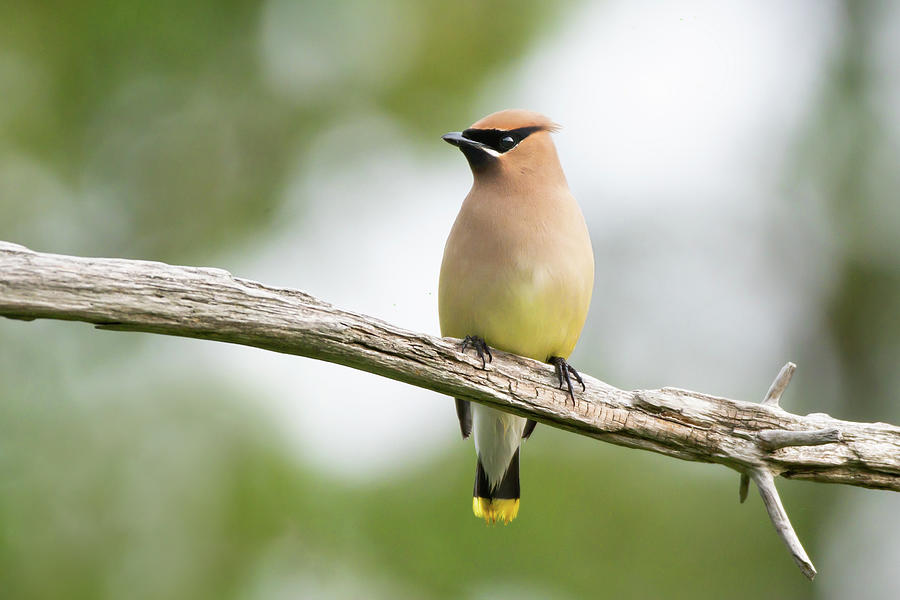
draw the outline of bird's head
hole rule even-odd
[[[477,178],[482,175],[508,173],[530,174],[549,169],[559,169],[559,163],[555,148],[549,134],[558,130],[558,126],[545,116],[533,111],[518,109],[498,111],[481,119],[462,132],[453,132],[445,134],[442,139],[460,148]]]

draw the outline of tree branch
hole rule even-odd
[[[742,473],[741,497],[745,497],[750,476],[755,480],[777,529],[808,577],[815,573],[789,522],[774,487],[772,475],[900,491],[900,427],[882,423],[858,423],[838,420],[823,414],[800,416],[783,411],[777,404],[795,368],[790,362],[779,374],[762,404],[743,402],[675,388],[624,391],[585,375],[586,392],[577,394],[574,407],[565,392],[556,387],[552,366],[498,351],[484,370],[479,359],[460,352],[456,341],[408,331],[367,316],[338,309],[303,292],[270,287],[235,277],[220,269],[173,266],[157,262],[74,257],[33,252],[21,246],[0,241],[0,316],[28,320],[46,318],[91,322],[101,329],[147,332],[229,342],[333,362],[453,396],[489,405],[557,427],[618,445],[647,450],[685,460],[719,463]]]

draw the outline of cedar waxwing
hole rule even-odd
[[[584,217],[570,192],[550,134],[558,127],[542,114],[523,110],[505,110],[485,117],[464,131],[445,134],[442,139],[460,148],[473,172],[474,182],[455,221],[444,250],[439,287],[439,315],[442,335],[464,339],[462,349],[474,348],[485,367],[485,356],[491,360],[490,347],[554,364],[561,388],[565,384],[574,403],[571,375],[584,387],[579,375],[566,361],[577,342],[587,315],[593,286],[594,264],[591,243]],[[464,439],[474,431],[477,465],[473,497],[473,513],[489,522],[509,522],[516,517],[519,507],[519,446],[533,431],[536,422],[456,398],[457,414]]]

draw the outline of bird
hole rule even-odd
[[[575,401],[572,377],[584,388],[583,380],[567,360],[576,345],[586,319],[593,290],[594,260],[588,228],[580,208],[569,189],[551,135],[560,128],[545,115],[522,109],[507,109],[488,115],[461,132],[448,132],[441,139],[459,148],[466,158],[473,175],[472,187],[462,204],[445,245],[440,272],[438,298],[441,336],[461,339],[461,351],[475,350],[483,368],[493,359],[492,348],[554,364],[559,386]],[[472,509],[475,516],[489,523],[510,523],[518,514],[520,502],[519,459],[521,442],[533,432],[536,422],[457,397],[456,410],[463,439],[474,436],[477,460]]]

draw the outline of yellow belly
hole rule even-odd
[[[553,269],[539,266],[531,269],[518,269],[494,275],[465,271],[453,278],[441,277],[439,299],[441,330],[443,335],[462,338],[468,335],[480,335],[490,347],[544,361],[553,355],[567,358],[575,347],[588,311],[592,281],[565,268]]]

